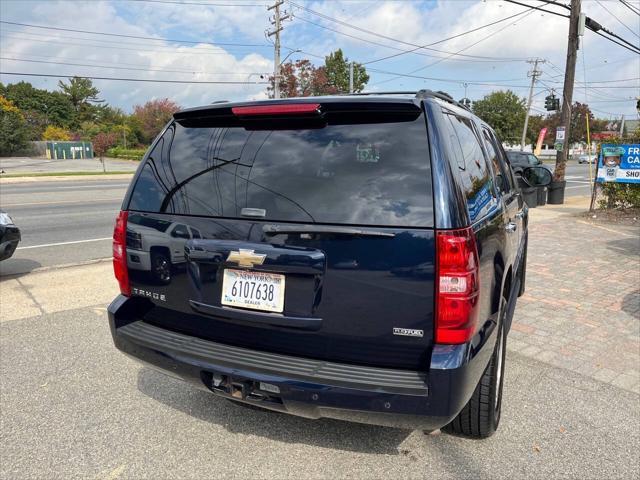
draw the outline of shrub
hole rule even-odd
[[[608,209],[621,208],[640,208],[640,184],[620,183],[607,182],[602,184],[601,191],[603,198],[598,202],[600,208]]]
[[[603,197],[598,202],[599,207],[604,209],[627,208],[640,208],[640,184],[624,183],[605,182],[600,184],[600,191]],[[611,144],[640,144],[640,138],[629,138],[624,140],[616,139],[610,139],[602,143]],[[600,152],[600,145],[598,148],[598,156]]]
[[[144,155],[146,151],[145,149],[125,149],[121,147],[110,148],[107,152],[108,157],[116,158],[120,158],[130,160],[140,161]]]
[[[52,125],[48,125],[44,131],[42,136],[42,140],[47,141],[67,141],[71,140],[71,133],[67,130],[63,128]]]

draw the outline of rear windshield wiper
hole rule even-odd
[[[311,225],[273,225],[269,224],[263,226],[263,231],[265,235],[292,234],[298,233],[303,234],[325,233],[355,236],[378,237],[392,238],[395,237],[395,233],[376,230],[368,230],[349,227],[333,226]]]

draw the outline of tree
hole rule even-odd
[[[13,102],[25,115],[25,117],[38,117],[38,123],[42,122],[44,126],[51,124],[63,127],[69,127],[74,121],[75,114],[73,105],[68,97],[60,92],[52,92],[42,89],[35,88],[29,83],[23,81],[13,84],[4,85],[0,84],[0,94]],[[33,134],[37,139],[41,136]]]
[[[117,136],[113,133],[107,133],[99,132],[93,139],[93,147],[95,154],[97,154],[102,164],[103,168],[103,172],[106,172],[106,168],[104,160],[104,156],[109,148],[115,145],[117,141]]]
[[[595,119],[588,105],[579,102],[575,102],[572,107],[571,112],[571,133],[567,143],[572,144],[578,142],[587,143],[586,124],[586,118],[589,117],[590,131],[592,133],[603,131],[606,127],[607,121],[603,120]],[[551,131],[551,144],[555,138],[556,129],[560,124],[560,111],[548,116],[545,122],[545,126]]]
[[[330,53],[325,59],[324,71],[327,77],[329,85],[335,87],[339,93],[349,93],[349,78],[350,76],[349,59],[344,57],[342,50],[339,49],[334,52]],[[364,66],[360,64],[354,63],[353,74],[354,79],[353,84],[354,88],[354,92],[362,92],[369,80],[369,77]]]
[[[42,140],[47,141],[67,141],[71,140],[71,133],[63,128],[54,126],[49,124],[42,135]]]
[[[28,144],[29,131],[22,112],[9,100],[0,95],[0,155],[9,155],[20,151],[26,148]]]
[[[70,125],[75,128],[83,121],[92,120],[97,112],[94,104],[105,102],[98,98],[99,90],[93,86],[91,79],[79,77],[73,77],[69,80],[69,84],[66,84],[62,81],[58,81],[58,85],[62,92],[69,100],[73,106],[75,113],[75,117]]]
[[[520,142],[526,111],[525,100],[518,97],[514,92],[509,90],[505,91],[496,91],[473,103],[473,110],[476,115],[493,127],[497,134],[503,141],[514,144]]]
[[[62,80],[58,82],[58,85],[61,90],[69,99],[77,112],[79,112],[82,106],[92,103],[100,103],[104,101],[98,98],[99,90],[95,87],[94,87],[91,79],[79,77],[73,77],[69,80],[69,84],[65,84]]]
[[[143,106],[135,105],[133,116],[138,123],[142,136],[141,140],[146,144],[150,143],[160,132],[172,117],[173,113],[180,109],[180,106],[167,98],[148,101]]]
[[[329,95],[349,92],[349,60],[345,59],[340,49],[326,57],[324,66],[316,67],[307,59],[301,59],[294,62],[287,62],[280,67],[280,97],[285,98]],[[359,92],[363,90],[369,78],[365,68],[359,64],[354,64],[354,91]],[[274,78],[272,75],[269,79],[270,84],[267,90],[270,98],[274,98]]]
[[[301,97],[325,95],[338,93],[336,88],[329,84],[324,67],[316,67],[308,59],[303,59],[293,62],[288,62],[282,65],[280,69],[280,94],[281,98]],[[269,77],[270,85],[267,90],[270,98],[274,98],[274,76]]]

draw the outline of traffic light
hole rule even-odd
[[[553,106],[554,102],[554,98],[553,95],[549,95],[545,97],[545,108],[547,111],[551,111],[554,110]]]
[[[546,97],[545,98],[545,109],[548,111],[552,111],[559,110],[560,108],[560,102],[559,98],[556,98],[553,94]]]

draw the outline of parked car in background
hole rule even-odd
[[[545,168],[551,173],[553,173],[553,167],[543,163],[534,153],[511,150],[506,152],[514,174],[521,175],[524,169],[530,167],[537,167],[537,166]]]
[[[17,246],[21,239],[21,233],[18,227],[14,223],[11,217],[4,211],[0,210],[0,261],[10,258],[16,250]]]
[[[578,163],[581,164],[589,164],[587,163],[593,164],[595,163],[597,158],[596,155],[589,155],[585,154],[583,155],[579,155],[578,158]]]
[[[216,104],[180,111],[153,143],[131,183],[114,227],[114,270],[122,293],[108,307],[111,334],[118,349],[198,388],[239,403],[311,418],[330,418],[429,431],[442,428],[451,433],[477,438],[489,437],[500,423],[506,344],[517,297],[524,293],[527,250],[528,210],[516,185],[500,142],[491,127],[445,94],[423,91],[412,94],[367,94]],[[172,261],[185,261],[162,285],[133,269],[158,245],[170,250]],[[529,165],[521,175],[533,182],[551,182],[548,170]]]

